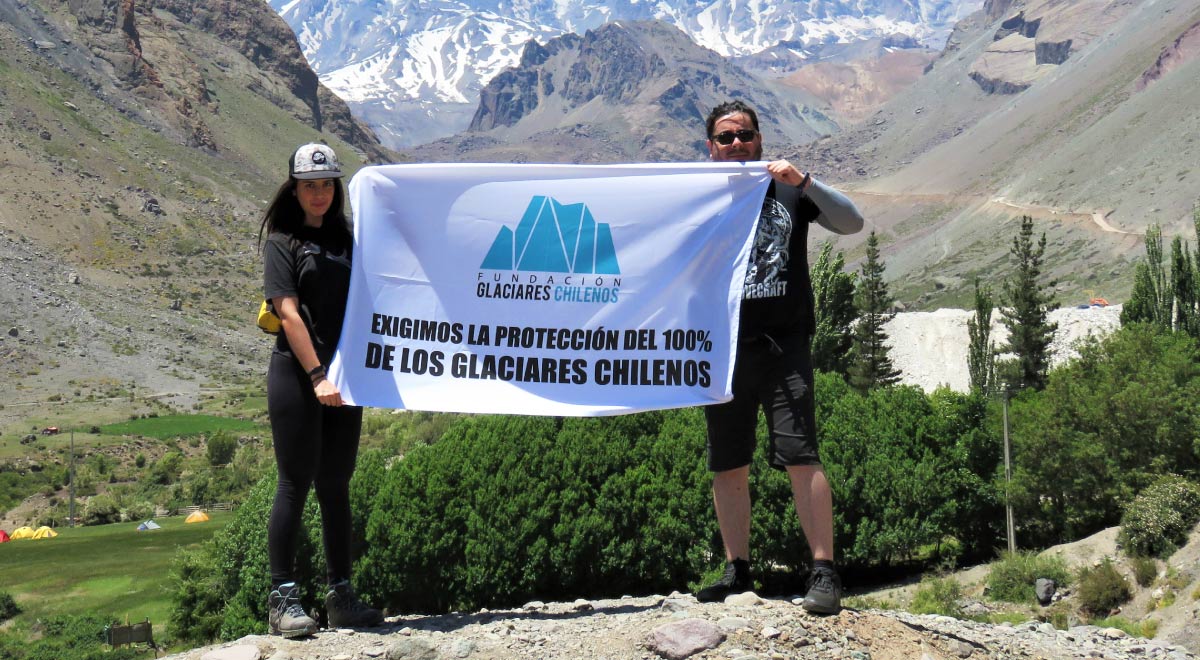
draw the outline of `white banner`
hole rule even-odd
[[[363,168],[350,180],[349,193],[355,219],[353,272],[343,332],[329,375],[345,401],[355,405],[435,411],[569,416],[608,415],[721,402],[729,399],[743,281],[756,223],[769,180],[764,164],[697,163],[601,166],[462,164],[387,165]]]

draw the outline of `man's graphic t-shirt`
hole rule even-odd
[[[812,334],[814,327],[814,304],[806,255],[808,226],[821,213],[814,203],[796,187],[772,182],[768,190],[758,222],[753,252],[747,268],[741,312],[740,335],[744,340],[764,333],[780,336],[797,333]]]
[[[768,196],[764,200],[763,206],[758,222],[753,255],[747,271],[743,296],[744,300],[785,296],[787,289],[786,275],[788,266],[792,220],[790,213],[773,197]]]

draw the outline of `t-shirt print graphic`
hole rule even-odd
[[[787,209],[774,198],[767,197],[764,201],[757,228],[753,258],[747,270],[742,299],[752,299],[782,297],[786,295],[787,283],[786,276],[789,258],[789,247],[793,224],[791,216]]]

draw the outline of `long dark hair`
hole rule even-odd
[[[288,180],[279,188],[264,213],[258,236],[258,247],[260,252],[264,236],[277,231],[294,237],[303,225],[305,216],[296,194],[297,179],[289,175]],[[344,203],[345,197],[341,180],[334,178],[334,195],[330,208],[324,215],[320,232],[324,237],[349,245],[352,241],[350,224],[345,212]]]

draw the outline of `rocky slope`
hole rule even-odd
[[[1012,606],[1031,620],[1017,624],[990,624],[935,615],[915,615],[893,609],[849,608],[835,617],[816,617],[798,607],[799,598],[763,599],[753,593],[731,596],[723,603],[699,603],[690,595],[672,594],[554,603],[531,602],[520,608],[437,615],[390,616],[383,626],[369,630],[326,630],[311,639],[292,640],[260,635],[168,656],[173,660],[339,659],[433,660],[459,658],[570,660],[647,660],[654,658],[713,660],[783,660],[841,658],[852,660],[941,660],[999,658],[1073,659],[1078,658],[1188,660],[1200,649],[1200,630],[1194,625],[1200,606],[1194,596],[1200,584],[1200,531],[1197,527],[1184,547],[1162,563],[1158,581],[1146,587],[1134,587],[1135,597],[1120,614],[1130,621],[1155,620],[1159,632],[1153,640],[1130,636],[1118,629],[1074,623],[1063,631],[1037,617],[1049,618],[1045,609]],[[1042,554],[1062,557],[1069,567],[1093,566],[1108,557],[1133,585],[1132,570],[1116,546],[1117,527],[1078,541],[1045,550]],[[961,608],[981,618],[1003,609],[982,595],[988,567],[979,566],[948,575],[962,584]],[[850,603],[888,602],[907,606],[918,584],[911,583],[857,594]],[[1075,596],[1063,588],[1054,607],[1069,605]]]
[[[13,183],[0,198],[0,356],[15,391],[0,414],[0,428],[27,413],[25,404],[82,397],[119,385],[145,392],[184,393],[181,402],[193,401],[200,388],[253,380],[262,369],[267,345],[251,321],[260,280],[255,244],[262,205],[285,175],[288,154],[299,142],[328,139],[352,170],[367,160],[395,160],[345,106],[317,81],[288,26],[264,4],[228,1],[124,0],[0,0],[0,141],[7,145],[0,169]]]
[[[1141,237],[1152,222],[1161,225],[1166,236],[1195,240],[1191,213],[1200,189],[1200,143],[1188,140],[1199,120],[1192,110],[1200,101],[1200,61],[1189,47],[1200,10],[1194,3],[1165,0],[1114,1],[1085,10],[1081,4],[1029,1],[988,3],[987,11],[960,23],[945,50],[922,77],[855,128],[811,144],[782,150],[782,154],[849,188],[881,239],[884,257],[899,298],[923,308],[967,306],[973,278],[995,285],[1011,268],[1009,249],[1019,215],[1033,216],[1037,233],[1047,233],[1047,273],[1065,304],[1087,299],[1090,290],[1114,301],[1123,299],[1132,284],[1133,263],[1144,254]],[[1021,89],[1006,94],[979,84],[977,63],[992,57],[998,44],[1014,37],[1072,44],[1064,59],[1036,65],[1036,45],[1021,58],[1045,70]],[[861,236],[839,240],[855,257],[859,255]]]

